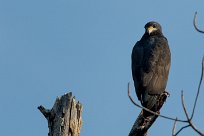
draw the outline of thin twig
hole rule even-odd
[[[142,106],[141,106],[134,101],[130,94],[130,85],[129,84],[131,83],[128,83],[128,96],[132,103],[136,106],[149,112],[153,114],[161,117],[167,119],[175,121],[176,120],[179,122],[189,122],[185,120],[182,120],[170,117],[159,114],[158,113],[148,109],[149,108],[146,108]]]
[[[203,55],[202,63],[202,67],[201,76],[198,88],[197,93],[195,100],[193,109],[192,114],[190,119],[192,120],[192,119],[194,115],[195,110],[198,98],[200,90],[200,88],[202,83],[204,68],[204,57]]]
[[[186,108],[184,101],[183,91],[181,91],[181,95],[182,105],[184,112],[188,121],[190,121],[190,119],[187,111]]]
[[[196,30],[197,31],[201,33],[204,33],[204,31],[200,30],[197,26],[197,19],[196,21],[197,12],[195,12],[193,22],[194,27]]]
[[[172,136],[175,136],[176,128],[177,117],[176,120],[175,119],[172,131]]]
[[[178,130],[180,131],[176,131],[178,132],[174,135],[172,136],[177,136],[182,130],[190,126],[189,124],[185,126],[183,126],[183,127]]]

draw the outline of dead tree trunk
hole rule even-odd
[[[52,109],[51,110],[47,109],[45,109],[42,105],[38,107],[38,108],[48,121],[48,125],[49,131],[48,136],[80,136],[80,131],[82,124],[82,115],[81,117],[82,109],[82,104],[81,104],[75,100],[75,97],[73,97],[71,92],[64,95],[60,97],[57,97],[54,105]]]

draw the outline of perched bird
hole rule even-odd
[[[145,32],[140,41],[137,42],[133,48],[131,57],[132,61],[132,75],[134,82],[135,89],[138,99],[144,107],[156,112],[158,111],[157,106],[159,96],[164,92],[167,84],[168,76],[170,67],[171,59],[171,55],[170,50],[168,44],[167,38],[163,35],[161,26],[159,23],[155,22],[151,21],[153,22],[148,22],[145,26]]]

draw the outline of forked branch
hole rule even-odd
[[[201,85],[202,83],[204,68],[204,55],[202,61],[202,65],[201,76],[200,81],[199,83],[197,92],[194,104],[193,109],[191,116],[191,118],[189,115],[186,109],[185,103],[184,100],[183,90],[181,95],[182,105],[183,109],[186,116],[188,125],[184,126],[180,129],[179,128],[179,132],[178,130],[176,134],[175,131],[176,133],[176,122],[177,122],[176,120],[173,127],[172,136],[176,136],[177,135],[184,129],[188,127],[191,127],[194,131],[198,133],[199,135],[204,136],[204,133],[199,130],[193,123],[192,121],[194,113],[195,113],[195,109],[197,102],[200,90]]]

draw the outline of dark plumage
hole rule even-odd
[[[159,95],[165,91],[166,86],[170,67],[171,57],[170,51],[167,40],[162,33],[162,29],[159,23],[155,22],[150,22],[145,25],[145,30],[146,30],[140,41],[137,42],[134,47],[132,51],[132,75],[134,82],[136,93],[138,98],[143,106],[154,111],[157,111],[157,103]]]

